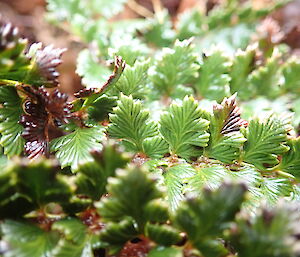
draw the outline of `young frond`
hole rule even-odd
[[[286,143],[287,139],[287,134],[289,130],[289,125],[287,120],[281,119],[273,115],[271,115],[263,120],[257,118],[250,121],[247,129],[245,135],[247,139],[246,143],[244,145],[244,153],[242,157],[243,160],[254,165],[258,168],[264,170],[265,168],[272,167],[279,163],[278,159],[278,155],[282,154],[287,151],[289,148]]]
[[[163,93],[168,96],[172,96],[176,91],[176,87],[179,85],[185,85],[194,81],[198,76],[198,72],[199,66],[197,63],[197,57],[194,51],[194,47],[191,40],[185,40],[181,42],[177,40],[173,48],[164,48],[162,52],[156,59],[155,64],[152,68],[150,74],[150,78],[155,88]]]
[[[110,119],[112,123],[108,126],[108,132],[111,137],[121,139],[129,150],[153,155],[158,151],[161,152],[161,144],[165,145],[160,139],[160,143],[155,139],[159,134],[158,128],[156,123],[150,120],[149,116],[149,111],[143,110],[141,102],[138,100],[133,100],[131,95],[128,97],[124,95],[121,95],[118,105],[114,110],[114,113],[110,115]],[[166,147],[162,147],[166,150],[167,151]],[[151,140],[151,143],[148,141]]]
[[[225,56],[223,52],[219,50],[215,49],[208,56],[204,55],[202,64],[200,67],[200,73],[199,78],[196,83],[195,86],[196,91],[199,96],[219,102],[226,96],[230,95],[230,90],[229,86],[230,78],[229,74],[230,68],[232,64],[230,61],[229,57]]]
[[[197,157],[201,152],[200,148],[206,147],[209,139],[209,134],[207,131],[209,126],[209,122],[204,117],[204,111],[199,108],[197,102],[191,97],[186,96],[181,104],[173,103],[169,108],[167,112],[161,115],[160,122],[160,131],[163,136],[170,146],[170,152],[179,156],[187,159],[191,157]]]
[[[101,142],[104,138],[104,128],[99,126],[98,127],[86,128],[76,128],[75,131],[65,136],[60,137],[55,139],[51,141],[51,152],[55,152],[55,155],[60,162],[61,167],[71,166],[72,171],[76,172],[79,168],[79,165],[84,163],[93,161],[93,158],[90,153],[91,150],[101,150],[102,146]]]
[[[247,122],[241,118],[241,113],[239,107],[237,107],[236,99],[236,95],[224,99],[221,104],[214,105],[213,110],[213,115],[210,115],[210,132],[211,136],[210,138],[209,147],[205,151],[208,156],[219,160],[226,163],[230,163],[234,160],[238,159],[240,152],[240,148],[246,140],[240,131],[241,127],[247,126]]]

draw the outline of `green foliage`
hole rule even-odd
[[[245,133],[247,140],[244,146],[244,151],[243,160],[254,165],[260,169],[265,169],[265,167],[272,167],[278,164],[278,155],[288,151],[289,147],[286,145],[287,135],[289,129],[288,124],[286,119],[281,119],[272,115],[262,121],[258,118],[251,120],[247,129]]]
[[[176,248],[168,247],[169,248],[162,247],[158,247],[160,248],[156,248],[150,251],[148,256],[151,257],[183,257],[183,254],[181,250]]]
[[[235,160],[237,160],[240,153],[240,149],[242,145],[246,140],[240,132],[240,127],[243,126],[243,121],[240,117],[240,111],[236,104],[235,96],[234,95],[229,98],[225,98],[220,105],[215,105],[213,109],[213,115],[210,115],[210,132],[211,136],[210,139],[209,148],[205,151],[208,156],[219,160],[225,163],[231,163]]]
[[[1,119],[0,128],[1,138],[0,142],[4,149],[4,153],[9,157],[16,155],[20,155],[22,153],[25,141],[21,136],[23,130],[22,126],[18,124],[20,117],[23,112],[21,105],[21,100],[18,95],[15,89],[11,87],[0,87],[0,101],[2,105],[2,108],[0,108],[0,121]]]
[[[88,106],[87,110],[88,116],[89,118],[87,123],[91,122],[94,126],[95,122],[97,122],[110,119],[109,118],[108,116],[112,111],[115,106],[116,108],[117,102],[117,98],[115,97],[110,97],[106,95],[102,95],[94,102]]]
[[[137,100],[133,100],[131,95],[128,97],[124,95],[121,95],[118,105],[114,110],[114,114],[110,114],[110,119],[112,123],[108,129],[109,135],[114,138],[122,139],[125,145],[129,150],[144,153],[147,155],[152,156],[161,155],[167,152],[167,148],[162,138],[156,136],[159,134],[157,124],[149,120],[149,112],[142,109],[141,102]]]
[[[296,249],[292,246],[298,244],[298,238],[291,236],[295,233],[296,225],[296,220],[298,216],[291,208],[283,209],[282,207],[274,210],[264,208],[259,215],[257,215],[252,221],[248,218],[240,218],[237,224],[239,227],[233,227],[230,236],[232,245],[238,250],[239,256],[252,257],[257,257],[264,256],[268,257],[281,256],[297,256]],[[252,248],[254,244],[256,247]]]
[[[78,57],[77,70],[85,87],[73,95],[62,94],[58,89],[49,90],[42,87],[56,87],[60,83],[56,68],[61,62],[60,57],[65,50],[37,43],[30,45],[18,35],[16,28],[0,20],[0,168],[0,255],[6,257],[24,256],[51,257],[141,256],[164,257],[203,256],[207,257],[242,256],[297,257],[299,217],[294,215],[298,210],[296,203],[300,198],[299,181],[299,86],[299,57],[290,56],[290,48],[273,42],[265,48],[253,34],[261,18],[282,5],[284,1],[279,1],[260,9],[252,6],[249,1],[209,1],[199,9],[187,10],[180,18],[170,13],[153,0],[154,13],[126,0],[101,0],[79,1],[48,0],[48,19],[75,35],[77,45],[81,50]],[[115,17],[125,7],[145,18],[124,20],[122,15]],[[290,203],[292,207],[276,208],[281,198]],[[295,115],[293,122],[286,116],[276,114],[294,111]],[[260,207],[262,201],[275,208],[269,210]],[[14,156],[29,156],[18,159]],[[267,114],[271,109],[275,114]]]
[[[147,83],[147,73],[149,66],[149,60],[141,62],[137,61],[132,67],[128,66],[128,64],[124,71],[123,75],[122,75],[114,88],[115,91],[120,92],[127,96],[131,95],[135,98],[141,98],[143,97],[143,93],[145,90],[145,86]]]
[[[89,257],[93,257],[92,249],[90,240],[90,237],[88,233],[87,228],[80,220],[73,218],[66,218],[68,219],[63,219],[56,222],[52,225],[52,231],[58,231],[62,236],[55,248],[53,250],[52,254],[56,257],[65,257],[70,256],[82,257],[86,256]]]
[[[230,89],[232,94],[236,92],[239,92],[239,97],[248,98],[251,93],[250,91],[249,93],[249,88],[244,85],[250,72],[252,71],[254,63],[255,51],[256,47],[255,45],[251,45],[244,51],[238,50],[235,55],[230,73],[231,78],[230,85]]]
[[[107,78],[110,74],[110,72],[108,68],[103,65],[100,64],[99,61],[96,56],[92,55],[92,54],[89,50],[85,49],[80,52],[80,53],[77,60],[77,68],[76,73],[77,71],[78,75],[82,77],[82,83],[88,87],[91,88],[95,88],[93,87],[99,88],[107,79]]]
[[[197,148],[208,146],[207,145],[209,139],[209,135],[207,132],[209,122],[203,118],[203,112],[198,106],[195,100],[191,97],[185,97],[181,105],[174,103],[171,105],[167,113],[161,115],[160,124],[161,125],[160,130],[161,133],[170,146],[170,152],[184,158],[189,159],[187,158],[198,156],[200,151]]]
[[[202,28],[201,26],[204,18],[200,12],[196,9],[192,9],[186,11],[182,14],[179,16],[179,20],[177,24],[177,28],[176,28],[178,32],[177,36],[179,40],[183,40],[190,37],[198,35],[202,32]]]
[[[196,61],[197,61],[197,57],[195,54],[191,40],[186,40],[181,42],[177,40],[175,43],[173,48],[164,48],[162,52],[156,57],[156,61],[151,71],[150,78],[155,88],[168,96],[172,96],[176,90],[176,86],[188,84],[194,81],[198,76],[198,72],[199,66]]]
[[[148,178],[147,174],[139,169],[140,168],[135,167],[130,170],[126,171],[121,171],[117,174],[117,178],[110,178],[107,189],[111,196],[102,200],[99,206],[99,211],[101,215],[105,220],[109,220],[117,222],[128,216],[132,218],[137,224],[138,230],[142,231],[144,227],[145,223],[145,217],[146,213],[144,213],[145,206],[152,200],[159,198],[161,194],[156,187],[155,180]]]
[[[90,151],[94,149],[97,150],[101,150],[102,146],[100,142],[104,139],[104,131],[103,127],[97,126],[90,128],[76,128],[75,131],[65,136],[60,137],[51,141],[51,151],[55,152],[56,157],[60,162],[62,168],[70,165],[74,172],[78,170],[79,165],[93,160],[92,156],[90,155]]]
[[[169,206],[172,211],[175,211],[181,203],[182,199],[184,198],[183,194],[184,184],[186,179],[193,176],[195,174],[195,170],[191,165],[187,164],[180,164],[168,168],[165,170],[163,174],[164,178],[164,183],[166,187]]]
[[[299,156],[300,150],[300,139],[299,137],[296,139],[290,139],[292,140],[288,141],[289,151],[283,154],[282,157],[281,161],[279,165],[278,169],[291,174],[298,178],[300,177],[299,170],[300,172],[300,160]]]
[[[240,208],[241,203],[243,202],[246,190],[244,186],[239,184],[233,185],[223,184],[217,191],[213,192],[207,189],[203,191],[201,198],[188,198],[185,203],[180,206],[176,214],[175,220],[179,227],[185,231],[193,245],[198,249],[206,256],[210,257],[223,256],[227,251],[220,241],[216,240],[216,238],[222,235],[223,230],[229,226],[229,222],[231,222]]]
[[[30,164],[25,161],[23,162],[18,162],[8,165],[4,171],[0,175],[0,180],[2,185],[0,198],[1,216],[8,217],[13,217],[15,216],[20,217],[31,209],[34,208],[40,208],[50,202],[67,203],[71,195],[71,190],[69,185],[65,182],[61,176],[56,174],[57,170],[50,162],[39,162]]]
[[[284,78],[284,88],[288,91],[299,93],[300,83],[299,75],[300,73],[300,63],[299,59],[295,58],[296,57],[292,57],[287,60],[287,61],[283,66],[282,71]]]
[[[99,200],[102,195],[106,192],[105,188],[106,186],[108,177],[114,176],[117,168],[124,168],[125,164],[129,161],[129,158],[118,150],[115,145],[109,143],[104,145],[102,152],[94,153],[93,155],[94,161],[86,163],[80,166],[76,179],[77,190],[75,191],[79,194],[91,197],[94,200]]]
[[[224,55],[222,51],[215,49],[208,56],[204,56],[203,63],[200,68],[200,73],[199,78],[195,86],[198,95],[204,97],[208,99],[212,99],[218,101],[222,100],[224,97],[229,95],[230,88],[229,87],[230,77],[228,73],[231,65],[231,63],[228,57]]]
[[[148,223],[148,221],[155,222],[166,221],[161,219],[168,214],[166,207],[154,200],[161,198],[162,194],[156,187],[155,180],[151,179],[146,173],[137,167],[132,167],[131,169],[119,171],[116,178],[109,178],[109,182],[107,188],[110,197],[102,199],[98,206],[98,209],[101,216],[106,221],[111,221],[103,231],[101,231],[100,236],[101,240],[108,243],[118,251],[126,241],[133,239],[143,232],[159,244],[166,245],[173,244],[180,240],[179,232],[173,228],[166,226],[162,226]],[[157,214],[163,214],[161,216]]]
[[[5,221],[5,223],[1,224],[1,229],[4,235],[4,240],[9,242],[10,248],[8,252],[3,255],[6,257],[15,257],[13,256],[28,257],[30,256],[35,257],[45,257],[50,255],[52,250],[57,242],[57,237],[55,237],[55,233],[48,233],[37,227],[30,224],[9,220]],[[22,240],[19,239],[22,238]]]
[[[265,66],[262,66],[257,69],[253,71],[249,77],[249,82],[256,94],[261,95],[266,95],[266,96],[271,98],[277,95],[279,89],[280,81],[280,72],[279,74],[280,69],[278,69],[280,57],[280,53],[279,53],[278,49],[274,49],[272,56],[268,59]]]

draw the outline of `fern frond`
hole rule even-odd
[[[207,120],[203,118],[203,112],[198,106],[195,100],[191,97],[186,96],[180,105],[176,103],[172,104],[169,109],[166,113],[161,115],[160,124],[161,125],[160,130],[161,133],[165,139],[169,144],[171,153],[187,159],[191,157],[199,156],[199,148],[207,146],[209,135],[207,131],[209,124]]]

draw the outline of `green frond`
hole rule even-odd
[[[179,228],[186,232],[189,239],[196,248],[201,251],[202,254],[209,257],[224,256],[227,251],[220,241],[216,240],[223,232],[223,230],[229,227],[229,223],[234,220],[236,214],[239,210],[245,196],[246,187],[240,184],[223,184],[219,189],[214,192],[208,189],[204,190],[200,198],[189,198],[179,207],[175,217],[175,221]]]
[[[202,25],[204,22],[204,18],[200,11],[199,10],[195,8],[196,9],[187,9],[186,11],[179,15],[177,24],[176,28],[177,32],[177,37],[181,40],[187,39],[194,36],[200,35],[203,30]]]
[[[203,62],[200,66],[200,73],[199,78],[195,85],[195,88],[198,95],[204,98],[215,100],[218,102],[222,100],[226,96],[230,95],[230,89],[229,85],[230,81],[229,71],[232,64],[230,61],[229,57],[225,56],[221,50],[216,49],[212,49],[210,54],[208,56],[204,56]]]
[[[205,149],[205,155],[210,157],[221,161],[225,163],[231,163],[239,158],[240,153],[240,149],[243,144],[246,140],[240,131],[240,128],[244,126],[245,121],[241,117],[240,110],[236,102],[236,96],[235,95],[224,99],[221,104],[214,105],[213,110],[213,114],[209,116],[210,122],[210,138],[209,147]]]
[[[164,141],[158,137],[159,133],[158,129],[157,124],[149,119],[149,111],[144,110],[140,101],[136,100],[133,100],[132,96],[121,95],[120,99],[118,102],[118,106],[114,109],[114,113],[110,115],[111,124],[109,125],[108,130],[109,135],[114,138],[121,139],[128,150],[140,152],[144,153],[150,156],[159,156],[162,152],[163,149],[167,150]]]
[[[259,214],[254,219],[247,218],[247,216],[239,219],[236,226],[230,231],[230,241],[233,246],[238,252],[239,256],[248,257],[259,257],[263,256],[265,257],[284,256],[289,257],[296,256],[297,249],[293,247],[299,243],[299,239],[293,236],[298,226],[299,217],[298,212],[293,208],[286,206],[285,207],[281,206],[274,209],[268,209],[263,207]]]
[[[82,77],[82,83],[88,87],[89,88],[98,88],[106,81],[110,74],[111,73],[109,69],[104,65],[99,63],[96,56],[93,56],[91,52],[87,49],[84,49],[79,53],[77,61],[77,67],[76,71],[78,75]]]
[[[209,124],[209,122],[203,118],[204,111],[199,108],[197,102],[191,97],[186,96],[181,104],[173,103],[170,107],[167,112],[161,115],[160,122],[160,131],[163,136],[170,146],[171,153],[187,159],[191,157],[199,156],[201,152],[201,147],[206,147],[209,139],[209,135],[207,131]]]
[[[162,196],[162,194],[156,187],[155,180],[151,179],[148,174],[136,167],[133,167],[128,170],[118,170],[116,178],[109,178],[108,183],[107,190],[110,196],[110,197],[102,199],[98,206],[99,213],[104,220],[119,222],[125,217],[131,217],[136,222],[138,230],[142,231],[147,220],[145,220],[146,215],[145,210],[147,210],[146,206],[149,202]]]
[[[125,95],[127,96],[131,95],[135,98],[141,98],[143,97],[143,93],[145,90],[144,88],[147,83],[148,74],[147,76],[148,69],[150,65],[150,59],[146,60],[148,61],[138,61],[132,66],[127,65],[122,75],[119,80],[116,84],[113,90],[115,92],[121,92]]]
[[[284,178],[268,178],[264,177],[261,181],[259,186],[261,194],[263,199],[266,199],[267,202],[271,204],[275,204],[278,200],[281,197],[290,196],[290,195],[292,191],[292,187],[288,179]]]
[[[215,165],[201,165],[197,166],[196,167],[196,173],[191,177],[187,179],[188,187],[187,185],[187,190],[199,194],[203,191],[203,188],[208,188],[212,190],[216,190],[221,184],[229,175],[227,170],[224,166],[215,164]]]
[[[183,194],[184,192],[184,185],[187,179],[193,177],[195,174],[195,170],[192,165],[185,163],[183,164],[179,164],[165,169],[164,174],[163,172],[164,180],[164,184],[166,188],[167,196],[169,207],[172,211],[174,211],[180,206],[181,202],[184,198]]]
[[[159,47],[165,47],[170,46],[175,39],[175,32],[172,27],[173,26],[171,18],[167,9],[163,9],[158,13],[154,13],[154,17],[152,17],[146,20],[146,24],[144,25],[142,30],[143,36],[147,43],[153,44]]]
[[[194,51],[194,46],[190,40],[180,41],[177,40],[175,43],[173,48],[164,48],[160,54],[156,59],[154,65],[150,71],[150,78],[155,88],[167,96],[171,96],[176,93],[176,89],[178,85],[185,85],[190,83],[194,81],[198,76],[198,72],[199,66],[197,63],[197,56]]]
[[[138,38],[134,37],[129,33],[123,34],[120,39],[120,35],[121,34],[116,31],[115,33],[111,35],[111,39],[110,46],[108,49],[108,52],[111,57],[117,56],[121,56],[126,63],[126,64],[132,66],[130,67],[134,67],[136,62],[140,62],[140,66],[147,63],[146,59],[148,54],[149,54],[149,47]]]
[[[276,48],[275,48],[271,57],[267,60],[265,65],[261,66],[250,74],[248,79],[249,81],[250,86],[254,91],[256,95],[264,95],[270,98],[273,98],[277,96],[279,92],[280,78],[281,78],[280,73],[280,67],[279,63],[281,55],[278,49]]]
[[[10,157],[16,155],[20,155],[23,151],[24,146],[25,142],[21,135],[23,131],[23,127],[18,123],[20,119],[21,113],[23,115],[22,102],[16,91],[16,89],[12,87],[0,87],[0,103],[3,105],[0,109],[0,130],[1,136],[0,143],[4,148],[4,154]]]
[[[244,146],[244,154],[242,158],[245,161],[254,165],[258,168],[262,170],[266,169],[266,167],[272,167],[279,163],[278,156],[288,151],[289,148],[286,144],[287,138],[287,134],[289,130],[289,126],[288,121],[281,118],[278,118],[272,115],[267,118],[263,120],[256,118],[250,121],[247,129],[245,133],[247,140]]]
[[[105,143],[102,150],[103,151],[99,152],[93,153],[93,161],[80,165],[76,175],[75,183],[77,187],[76,192],[78,194],[90,197],[94,200],[99,200],[106,190],[107,181],[108,177],[115,176],[116,169],[120,168],[124,168],[129,161],[129,157],[125,154],[120,152],[116,145],[109,143]]]
[[[58,237],[56,233],[52,232],[49,233],[34,225],[11,220],[7,220],[1,224],[1,229],[3,233],[3,239],[10,245],[10,249],[3,255],[6,257],[16,257],[14,256],[23,257],[40,257],[51,256],[51,253],[58,241]],[[19,239],[22,238],[22,240]]]
[[[289,151],[288,151],[283,154],[282,154],[280,163],[277,169],[282,171],[287,172],[293,175],[298,179],[300,178],[300,138],[298,137],[299,138],[289,140],[287,144],[289,147]]]
[[[87,162],[94,161],[90,153],[91,150],[101,150],[102,146],[101,142],[104,138],[104,128],[99,126],[96,127],[88,128],[76,128],[75,131],[65,136],[60,137],[55,139],[51,141],[51,151],[56,153],[54,154],[60,162],[62,168],[69,166],[71,166],[72,171],[78,171],[79,165]]]
[[[231,80],[230,83],[230,90],[232,94],[236,93],[237,91],[239,97],[248,99],[251,94],[250,90],[248,89],[247,82],[247,77],[254,67],[254,61],[256,49],[256,45],[249,45],[245,51],[238,49],[234,57],[233,62],[230,73]]]
[[[291,92],[298,93],[300,92],[300,62],[299,58],[292,56],[283,64],[282,71],[284,79],[284,81],[283,85],[284,89]]]

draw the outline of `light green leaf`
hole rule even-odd
[[[261,180],[260,189],[262,194],[264,199],[265,199],[271,204],[275,204],[279,198],[284,196],[288,196],[291,194],[292,188],[290,183],[288,179],[282,178],[264,178]]]
[[[171,18],[167,9],[163,9],[158,13],[154,13],[154,17],[146,20],[146,23],[142,31],[143,32],[143,36],[147,43],[151,43],[159,47],[164,47],[169,46],[173,41],[174,43],[175,35],[175,31],[172,29],[173,25],[171,19]]]
[[[2,108],[0,108],[0,131],[1,135],[0,143],[4,148],[4,153],[9,157],[16,155],[20,155],[23,150],[25,142],[21,135],[23,131],[23,127],[19,124],[20,117],[23,112],[22,107],[21,100],[18,95],[15,88],[11,87],[0,87],[0,103],[2,104]]]
[[[154,156],[160,155],[162,153],[162,149],[166,149],[164,142],[158,137],[159,133],[158,129],[157,124],[150,120],[149,119],[149,111],[143,110],[142,107],[141,102],[137,100],[133,100],[131,95],[128,97],[122,94],[117,106],[114,110],[114,114],[110,114],[110,119],[112,123],[108,126],[108,131],[111,137],[115,138],[122,139],[125,144],[129,150],[134,151],[140,152]],[[163,148],[159,147],[163,146]]]
[[[267,61],[265,65],[260,67],[252,72],[249,76],[249,81],[250,85],[256,93],[256,94],[260,95],[264,95],[270,98],[274,98],[274,97],[278,96],[279,91],[280,79],[280,67],[279,63],[281,55],[278,49],[276,48],[275,48],[272,55]]]
[[[123,31],[114,30],[116,32],[112,34],[110,40],[111,41],[110,48],[108,48],[109,55],[112,57],[117,56],[115,55],[120,56],[125,60],[126,64],[131,66],[132,67],[133,67],[136,61],[140,61],[140,65],[142,63],[147,63],[144,61],[147,55],[149,55],[149,50],[146,44],[142,43],[140,39],[136,37],[134,37],[129,33],[124,32],[124,28]],[[124,20],[121,21],[124,22]]]
[[[299,138],[289,140],[288,143],[289,148],[290,148],[288,152],[284,153],[281,158],[281,161],[277,169],[282,171],[287,172],[293,175],[297,178],[300,178],[300,138],[298,137]]]
[[[143,97],[143,94],[144,88],[147,82],[147,74],[150,63],[150,59],[146,60],[148,61],[139,62],[139,61],[135,63],[132,67],[128,65],[126,67],[122,75],[117,83],[116,83],[114,91],[121,92],[125,95],[129,96],[130,95],[131,95],[135,98],[139,98]]]
[[[231,63],[229,58],[221,51],[214,48],[211,53],[203,58],[203,62],[200,66],[200,73],[199,78],[195,85],[196,90],[198,95],[205,98],[213,100],[220,101],[226,96],[230,95],[229,81],[230,83],[230,77],[228,74],[230,70]]]
[[[195,170],[191,165],[187,164],[179,164],[166,169],[164,173],[163,172],[164,180],[164,184],[166,187],[169,206],[172,211],[175,211],[179,206],[184,197],[183,195],[183,191],[185,180],[195,175]]]
[[[8,251],[4,255],[4,257],[47,257],[51,256],[51,252],[58,241],[59,237],[56,233],[43,231],[43,230],[33,225],[10,220],[6,220],[1,226],[2,231],[4,236],[3,237],[4,241],[8,243],[10,247]]]
[[[199,10],[195,8],[196,9],[188,9],[178,17],[177,28],[178,33],[177,37],[181,40],[187,39],[193,36],[195,36],[199,35],[203,31],[202,27],[203,19],[204,18]]]
[[[181,42],[177,40],[173,48],[164,48],[160,55],[156,59],[154,65],[150,71],[150,78],[155,88],[164,94],[168,96],[172,96],[176,91],[176,86],[181,85],[185,85],[194,81],[198,76],[198,72],[199,66],[196,61],[197,61],[197,56],[194,52],[194,46],[190,40],[186,40]]]
[[[170,145],[171,153],[187,159],[191,157],[199,156],[200,151],[196,147],[204,147],[208,145],[209,135],[207,131],[209,124],[207,120],[203,119],[203,111],[198,106],[197,102],[191,97],[186,96],[181,104],[173,103],[165,114],[162,114],[160,122],[161,126],[160,129],[161,133],[165,139]]]
[[[123,8],[125,3],[126,3],[126,0],[109,0],[111,1],[103,0],[92,0],[90,4],[91,4],[90,9],[94,11],[93,12],[98,14],[99,13],[106,18],[110,18],[122,11]]]
[[[71,166],[72,171],[78,171],[79,165],[93,160],[92,156],[90,155],[90,151],[94,149],[99,150],[103,149],[101,143],[104,137],[104,127],[99,127],[87,128],[78,128],[72,133],[53,140],[51,142],[51,151],[54,152],[61,164],[61,167]]]
[[[82,77],[82,83],[88,87],[89,88],[99,88],[107,79],[110,74],[111,73],[109,69],[102,64],[101,64],[97,61],[97,57],[91,53],[88,49],[84,49],[79,53],[77,61],[77,68],[76,73],[77,71],[78,75]]]
[[[204,187],[205,187],[209,188],[213,190],[217,189],[226,178],[229,174],[227,169],[221,165],[215,165],[217,164],[213,165],[201,165],[198,167],[196,167],[196,172],[193,176],[188,179],[187,178],[188,186],[187,185],[188,191],[190,191],[195,192],[199,194],[202,192]]]
[[[287,60],[283,66],[282,71],[284,79],[283,87],[287,90],[290,91],[297,93],[299,93],[300,89],[300,60],[294,56],[292,56]]]
[[[234,57],[232,67],[230,73],[231,78],[230,85],[230,89],[232,94],[233,94],[238,91],[238,96],[244,98],[248,99],[251,94],[251,92],[249,92],[249,86],[247,86],[247,78],[249,74],[252,70],[253,69],[255,53],[257,45],[249,45],[245,51],[243,51],[239,49],[236,53]]]
[[[262,121],[257,118],[250,121],[250,122],[245,134],[247,141],[244,146],[244,153],[243,160],[254,165],[259,169],[264,170],[266,165],[272,167],[278,163],[278,155],[288,151],[289,148],[286,144],[287,137],[287,133],[289,130],[289,121],[286,119],[278,118],[272,115]]]

